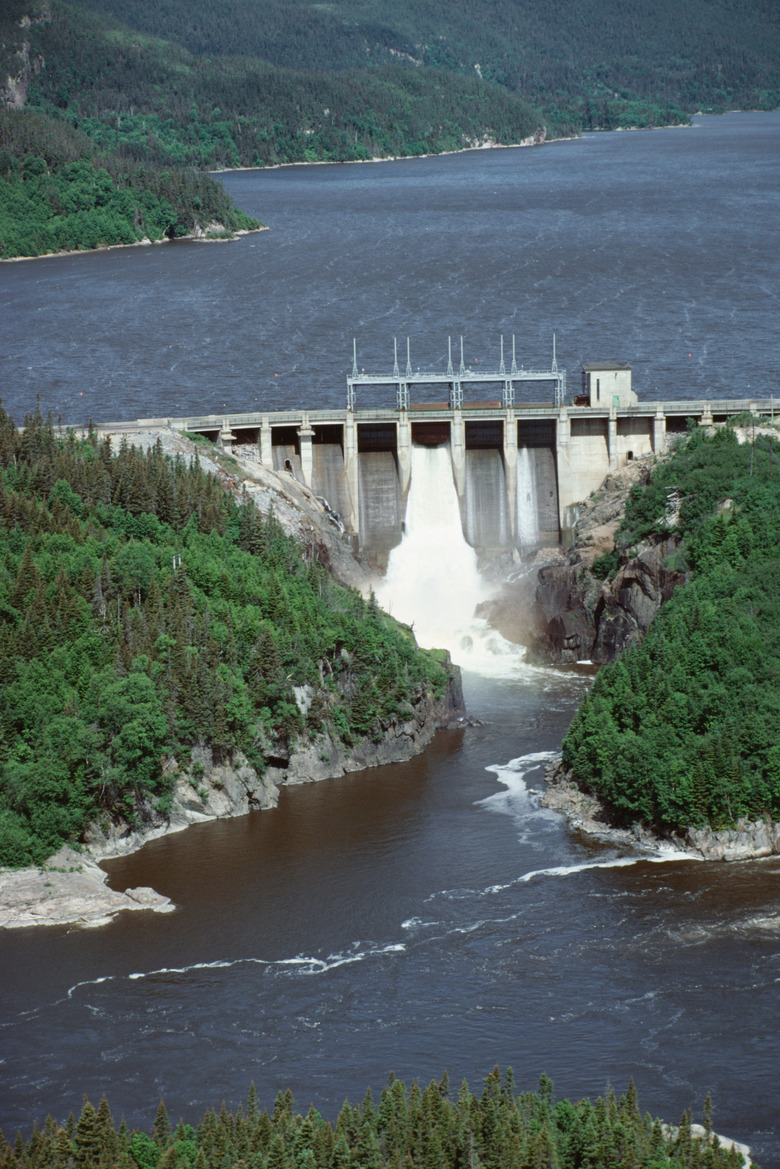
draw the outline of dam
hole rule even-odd
[[[677,400],[640,403],[631,386],[631,367],[625,362],[583,363],[580,392],[566,400],[566,378],[554,360],[549,370],[520,370],[514,361],[505,366],[502,347],[499,369],[475,371],[449,362],[446,372],[413,372],[408,356],[403,371],[396,360],[392,374],[375,376],[358,370],[355,354],[344,409],[265,411],[237,414],[227,412],[182,418],[139,419],[133,426],[169,427],[184,434],[205,436],[229,453],[239,453],[281,473],[290,474],[327,502],[368,559],[382,568],[402,536],[416,448],[444,448],[458,498],[465,540],[482,555],[524,554],[565,541],[576,520],[576,504],[598,488],[608,473],[644,456],[662,452],[675,435],[684,433],[690,425],[715,426],[744,413],[774,415],[774,399]],[[519,396],[538,386],[553,399],[545,403],[520,401]],[[363,404],[362,398],[392,392],[389,404]]]

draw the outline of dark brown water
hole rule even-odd
[[[544,670],[511,676],[467,679],[467,703],[486,724],[441,735],[424,757],[405,764],[285,792],[278,810],[192,829],[109,865],[114,886],[152,884],[180,907],[174,916],[130,915],[99,931],[6,932],[0,943],[0,1123],[7,1134],[50,1111],[60,1117],[106,1090],[115,1113],[150,1125],[159,1096],[190,1121],[209,1103],[238,1102],[253,1078],[265,1103],[289,1085],[304,1109],[312,1100],[333,1117],[344,1099],[381,1086],[391,1067],[400,1076],[468,1078],[475,1087],[496,1063],[512,1065],[523,1088],[547,1070],[562,1095],[595,1094],[635,1076],[644,1107],[671,1120],[712,1092],[719,1131],[750,1142],[764,1166],[780,1166],[776,1039],[780,977],[780,862],[728,866],[681,860],[639,860],[573,835],[533,797],[547,753],[557,748],[586,682]],[[41,398],[64,416],[105,418],[201,410],[225,396],[234,410],[261,401],[339,404],[354,331],[365,338],[366,364],[391,359],[393,332],[420,334],[420,364],[446,357],[446,333],[464,330],[487,360],[494,329],[522,337],[528,364],[542,364],[553,325],[570,371],[582,356],[633,360],[640,389],[662,382],[667,397],[773,390],[780,255],[776,246],[780,115],[739,115],[683,131],[598,137],[536,151],[503,151],[378,166],[304,168],[227,178],[240,204],[271,222],[273,231],[226,246],[179,245],[0,267],[4,398],[17,417]]]
[[[643,861],[573,836],[530,794],[547,751],[556,747],[584,683],[548,672],[530,672],[521,679],[467,680],[467,700],[486,725],[441,735],[422,759],[286,792],[277,810],[223,823],[199,826],[109,866],[115,887],[148,883],[175,899],[175,916],[129,915],[103,930],[12,933],[3,938],[3,1130],[53,1109],[58,1116],[107,1090],[114,1110],[148,1123],[162,1093],[172,1113],[192,1118],[211,1101],[239,1101],[251,1078],[269,1105],[278,1089],[291,1086],[302,1108],[312,1101],[334,1116],[345,1096],[362,1097],[368,1084],[380,1088],[390,1068],[403,1077],[466,1076],[475,1085],[496,1063],[513,1066],[521,1083],[532,1087],[545,1068],[565,1095],[595,1094],[634,1075],[645,1107],[671,1119],[712,1092],[720,1130],[755,1143],[765,1165],[777,1164],[776,1046],[780,862],[733,866],[690,861]]]

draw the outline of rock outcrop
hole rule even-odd
[[[175,907],[168,898],[147,887],[140,887],[119,893],[106,886],[107,875],[93,859],[66,848],[51,858],[47,867],[14,871],[0,870],[0,927],[28,927],[40,925],[56,925],[99,926],[108,924],[119,911],[144,909],[170,913]]]
[[[709,829],[689,828],[686,837],[687,844],[707,859],[718,859],[730,861],[752,860],[780,854],[780,823],[765,820],[749,821],[742,819],[732,828],[719,831]]]
[[[683,834],[657,835],[638,823],[627,829],[614,827],[614,817],[606,803],[597,796],[580,790],[559,760],[548,765],[545,777],[546,788],[540,799],[541,805],[565,816],[573,830],[606,842],[650,854],[672,851],[706,860],[743,861],[760,859],[780,854],[780,824],[763,819],[751,822],[742,819],[732,828],[720,830],[705,828],[690,828]]]
[[[429,744],[438,729],[460,727],[465,712],[459,671],[454,669],[447,692],[439,700],[433,697],[421,700],[408,718],[383,725],[381,738],[363,740],[352,747],[347,747],[328,733],[322,733],[306,745],[297,747],[280,767],[269,768],[265,775],[279,784],[291,785],[338,777],[346,773],[391,763],[403,762],[422,752]]]
[[[51,19],[51,13],[46,5],[40,15],[34,18],[24,14],[18,23],[21,31],[12,72],[0,78],[0,105],[15,110],[23,109],[27,100],[27,92],[31,81],[45,65],[41,55],[31,53],[31,43],[23,37],[32,26],[48,23]]]
[[[164,811],[150,802],[139,804],[136,809],[137,815],[133,823],[118,819],[112,822],[95,822],[90,828],[85,837],[86,853],[93,861],[129,854],[148,841],[186,828],[195,823],[245,814],[253,809],[265,809],[275,807],[278,801],[278,786],[273,776],[267,773],[261,777],[239,751],[228,762],[216,763],[209,748],[194,748],[188,769],[181,768],[175,759],[168,759],[162,768],[172,782],[171,796]]]
[[[677,564],[678,537],[671,529],[668,535],[647,541],[621,556],[620,569],[611,581],[603,581],[592,571],[595,559],[612,550],[615,536],[632,485],[648,481],[652,458],[639,460],[607,477],[600,491],[580,506],[574,543],[564,562],[545,565],[537,573],[535,626],[531,638],[531,657],[552,664],[567,664],[587,660],[598,664],[617,659],[627,646],[642,639],[663,602],[688,578]]]

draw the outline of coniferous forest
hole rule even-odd
[[[416,1082],[409,1087],[391,1074],[377,1103],[369,1091],[357,1107],[345,1102],[334,1125],[311,1106],[305,1116],[297,1112],[290,1092],[278,1092],[272,1114],[260,1109],[254,1086],[236,1112],[209,1110],[196,1126],[180,1121],[174,1126],[163,1101],[157,1109],[151,1133],[115,1125],[105,1097],[96,1108],[86,1100],[78,1119],[71,1115],[63,1126],[49,1118],[41,1129],[36,1126],[26,1145],[20,1136],[12,1147],[0,1138],[1,1169],[104,1169],[290,1169],[394,1169],[419,1166],[429,1169],[681,1169],[740,1169],[744,1160],[738,1151],[724,1148],[712,1130],[710,1099],[704,1103],[702,1133],[694,1135],[690,1111],[674,1129],[641,1112],[633,1081],[619,1098],[613,1091],[593,1101],[554,1100],[552,1080],[542,1074],[537,1093],[517,1091],[511,1069],[502,1077],[497,1067],[486,1077],[481,1095],[472,1094],[465,1081],[455,1096],[445,1075],[422,1090]]]
[[[777,586],[780,575],[780,443],[766,433],[740,445],[731,427],[709,434],[695,427],[671,457],[658,462],[649,485],[633,487],[613,552],[593,565],[608,574],[630,559],[644,540],[678,538],[673,566],[691,577],[662,607],[643,641],[600,670],[563,743],[563,762],[581,786],[605,799],[620,822],[642,821],[665,832],[695,826],[729,827],[742,817],[780,819],[780,603]]]
[[[0,409],[0,864],[15,867],[42,862],[65,842],[77,842],[90,821],[116,818],[135,823],[149,804],[165,813],[173,782],[162,761],[173,757],[185,767],[193,746],[206,745],[223,761],[239,750],[261,774],[269,757],[282,757],[297,740],[315,736],[324,727],[348,746],[364,738],[381,738],[390,721],[408,717],[422,697],[442,694],[450,677],[441,655],[418,650],[411,633],[357,593],[337,585],[313,548],[303,549],[246,498],[238,499],[197,465],[124,446],[114,455],[107,440],[58,438],[50,422],[32,414],[20,431]],[[312,700],[305,717],[295,702],[293,686],[310,686]]]
[[[142,0],[82,0],[77,4],[28,0],[5,0],[0,13],[0,103],[11,107],[0,122],[0,258],[182,235],[218,222],[227,232],[252,225],[237,213],[216,182],[194,172],[212,168],[413,155],[459,149],[482,142],[511,143],[590,130],[679,124],[699,110],[771,109],[780,103],[780,15],[773,1],[657,0],[651,5],[615,0],[567,0],[555,5],[536,0],[453,0],[449,3],[345,0],[336,5],[270,0],[234,0],[218,7],[203,0],[189,1],[185,20],[177,6]]]

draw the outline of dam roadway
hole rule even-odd
[[[186,417],[158,417],[98,426],[96,431],[116,434],[141,429],[169,428],[183,434],[208,438],[225,451],[256,459],[265,467],[290,474],[328,502],[369,558],[381,565],[401,538],[415,448],[448,447],[467,541],[485,555],[559,544],[576,520],[576,504],[598,488],[607,474],[635,459],[662,452],[671,438],[686,431],[690,420],[700,426],[718,425],[742,414],[774,416],[774,399],[734,399],[618,404],[616,395],[608,405],[501,404],[494,402],[452,404],[425,403],[392,408],[303,409],[236,414],[225,412]]]

